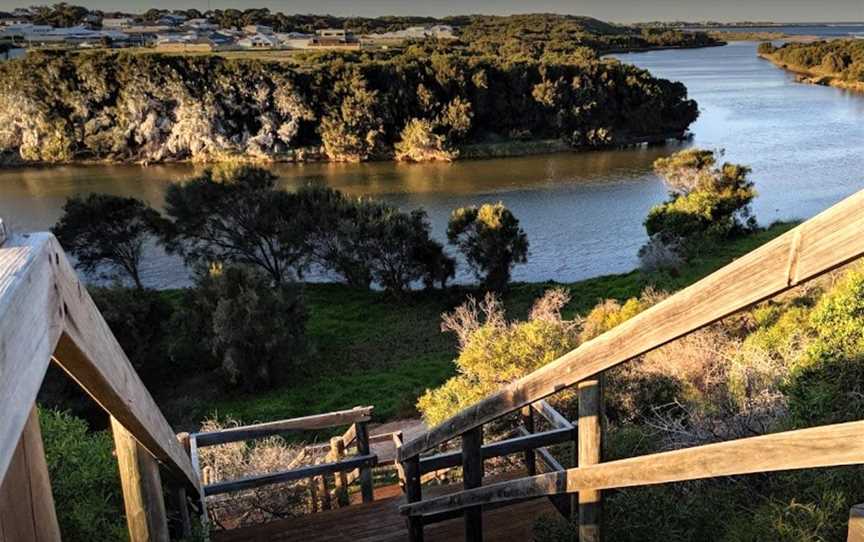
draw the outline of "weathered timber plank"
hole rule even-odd
[[[48,234],[12,235],[0,249],[0,340],[0,432],[0,483],[3,480],[35,400],[62,329],[61,301],[54,284],[55,249]]]
[[[847,542],[864,542],[864,504],[859,504],[852,507],[850,510],[847,535]]]
[[[575,424],[567,419],[555,409],[545,400],[540,400],[531,404],[530,407],[550,423],[553,427],[560,428],[571,428],[575,426]]]
[[[523,428],[527,434],[534,434],[535,428],[533,410],[530,406],[522,408],[520,416]],[[524,461],[527,475],[532,476],[536,474],[536,455],[533,448],[524,451]]]
[[[236,480],[216,483],[203,487],[204,493],[208,496],[254,488],[261,486],[298,480],[342,471],[374,466],[378,460],[375,455],[353,456],[337,463],[326,463],[304,467],[288,471],[257,476],[252,476]]]
[[[169,542],[169,535],[167,517],[158,465],[155,460],[115,418],[111,416],[111,426],[114,440],[126,515],[126,520],[131,542]]]
[[[483,427],[477,427],[462,435],[462,457],[463,487],[467,490],[481,487],[484,474],[484,465],[481,451],[483,442]],[[482,542],[483,536],[482,507],[478,506],[464,508],[465,542]]]
[[[55,283],[61,295],[64,320],[63,333],[54,352],[54,359],[89,395],[134,436],[136,440],[165,466],[169,475],[200,493],[200,484],[192,468],[190,459],[178,442],[175,434],[129,361],[83,284],[79,280],[56,240],[51,235],[50,244],[56,254]]]
[[[864,192],[860,191],[825,211],[642,313],[478,402],[405,444],[401,451],[403,458],[417,455],[464,433],[612,367],[636,357],[736,312],[780,293],[860,257],[864,251]]]
[[[864,440],[860,437],[864,428],[864,421],[853,422],[784,432],[619,460],[490,485],[444,497],[401,506],[400,511],[404,514],[432,514],[468,507],[557,494],[572,493],[588,489],[610,489],[685,481],[706,478],[787,470],[860,464],[864,463]]]
[[[362,499],[365,504],[374,500],[374,493],[372,471],[369,465],[364,465],[359,468]],[[358,422],[354,424],[356,431],[357,450],[359,455],[367,456],[371,454],[368,429],[366,422]]]
[[[602,439],[602,376],[601,378],[583,381],[578,384],[578,400],[579,428],[577,444],[577,466],[586,467],[600,463],[601,459]],[[579,542],[600,542],[601,536],[601,492],[595,489],[579,490],[578,498]]]
[[[264,437],[290,431],[322,429],[337,426],[352,424],[356,422],[368,422],[371,418],[373,407],[367,406],[353,409],[272,422],[258,424],[227,429],[214,432],[196,433],[198,446],[202,447]]]
[[[570,428],[562,428],[538,433],[528,434],[502,441],[483,445],[481,452],[483,459],[489,459],[509,455],[569,441],[572,437],[574,429]],[[454,467],[461,465],[462,450],[457,450],[426,457],[420,457],[421,473],[426,473]]]

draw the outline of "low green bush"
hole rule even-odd
[[[39,415],[46,456],[59,523],[63,539],[74,542],[114,542],[128,539],[117,463],[113,455],[113,441],[109,432],[89,432],[86,422],[65,412],[40,409]]]

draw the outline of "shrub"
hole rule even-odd
[[[864,271],[859,267],[846,273],[838,283],[820,299],[808,318],[812,337],[804,350],[800,361],[793,371],[786,391],[789,396],[790,409],[797,423],[807,425],[831,423],[861,419],[864,415],[864,309]]]
[[[663,177],[669,189],[669,198],[665,203],[652,207],[645,221],[646,230],[652,241],[657,238],[664,243],[683,243],[691,248],[702,239],[723,239],[730,235],[755,229],[756,223],[749,206],[756,194],[753,183],[748,178],[751,169],[744,166],[727,163],[717,166],[715,152],[701,149],[689,149],[677,153],[667,158],[659,158],[654,165],[655,171]]]
[[[200,448],[200,463],[205,483],[213,483],[272,473],[322,461],[322,457],[314,457],[304,460],[302,444],[290,444],[280,437],[270,437],[253,441],[242,441]],[[231,528],[260,523],[311,512],[308,508],[310,479],[301,481],[275,484],[232,493],[221,498],[208,500],[208,513],[218,524]],[[220,420],[214,417],[203,422],[200,431],[205,432],[222,430],[240,426],[240,422],[230,419]]]
[[[89,432],[86,422],[65,412],[40,409],[39,416],[49,474],[61,532],[66,540],[96,542],[111,542],[128,539],[124,518],[125,517],[117,463],[113,455],[113,440],[108,432]]]
[[[395,160],[414,162],[443,161],[451,161],[457,156],[457,152],[449,149],[445,137],[434,132],[434,124],[427,119],[410,119],[402,131],[400,141],[395,144]]]
[[[458,246],[478,279],[482,280],[485,287],[495,290],[503,290],[509,281],[512,268],[515,264],[527,262],[529,242],[526,235],[519,225],[519,220],[500,202],[496,204],[484,204],[479,207],[474,206],[458,208],[451,215],[448,225],[447,236],[450,243]]]
[[[251,389],[270,387],[280,380],[297,374],[306,346],[305,328],[307,315],[301,291],[298,285],[287,283],[274,284],[267,276],[253,268],[233,266],[215,269],[209,273],[199,275],[198,284],[201,305],[210,307],[212,318],[209,341],[213,353],[220,361],[229,383]]]
[[[459,343],[459,355],[455,362],[459,374],[437,389],[429,390],[419,399],[417,407],[429,425],[437,424],[509,382],[547,364],[575,347],[578,341],[578,322],[563,319],[559,312],[569,300],[569,296],[564,290],[550,290],[536,302],[529,320],[522,322],[507,322],[499,298],[489,293],[481,303],[472,298],[453,312],[442,317],[442,330],[456,333]]]
[[[110,288],[91,288],[90,292],[99,310],[135,369],[148,386],[162,382],[164,378],[172,376],[175,370],[185,368],[172,362],[168,352],[168,340],[172,333],[168,325],[173,313],[173,308],[158,291],[150,290],[141,290],[118,287]]]

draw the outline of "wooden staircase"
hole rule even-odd
[[[215,542],[285,542],[291,541],[314,542],[403,542],[408,540],[408,524],[398,510],[406,501],[398,484],[376,488],[374,501],[273,522],[258,526],[218,532],[211,538]],[[536,519],[544,515],[552,516],[559,513],[548,499],[538,499],[488,511],[483,515],[487,524],[484,540],[492,542],[528,541],[533,540],[533,527]],[[462,540],[464,536],[464,524],[460,516],[426,526],[425,540],[432,542],[449,542]],[[444,496],[461,490],[461,485],[444,485],[429,488],[428,495]],[[525,476],[523,472],[490,478],[489,482],[498,482]]]

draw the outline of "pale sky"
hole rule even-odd
[[[658,20],[715,20],[720,21],[767,20],[779,22],[864,22],[864,0],[565,0],[535,0],[529,1],[503,0],[426,0],[415,2],[388,0],[147,0],[68,0],[73,4],[83,5],[95,9],[140,12],[150,8],[183,8],[212,9],[263,7],[287,13],[309,13],[358,16],[399,15],[437,16],[474,13],[501,14],[550,12],[592,16],[604,20],[619,22]],[[8,10],[36,3],[51,4],[55,0],[31,1],[0,0],[0,10]]]

